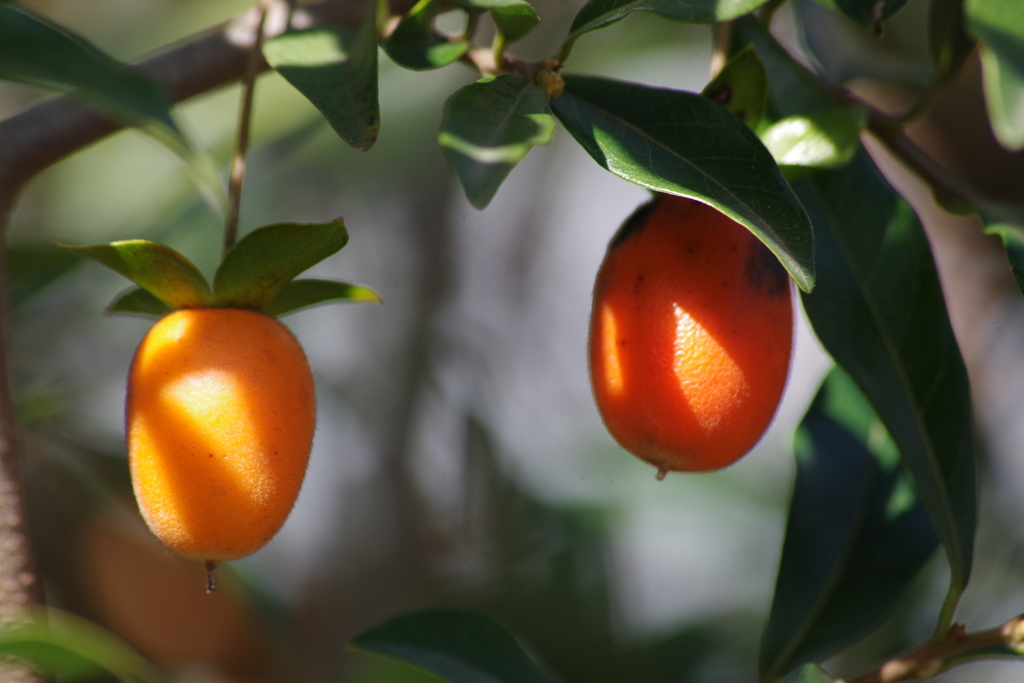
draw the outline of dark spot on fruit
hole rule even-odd
[[[776,297],[788,295],[788,274],[771,251],[755,238],[751,238],[751,248],[749,258],[745,268],[745,275],[748,283],[753,287],[764,290],[771,297]]]

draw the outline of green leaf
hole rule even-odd
[[[550,104],[564,126],[603,168],[631,182],[661,192],[694,198],[713,206],[750,229],[781,261],[801,289],[808,291],[814,287],[813,235],[807,215],[766,148],[748,128],[716,103],[696,94],[592,77],[565,76],[566,91]]]
[[[552,683],[552,679],[538,666],[510,633],[501,625],[485,615],[464,610],[436,609],[407,613],[396,617],[356,637],[352,642],[355,648],[398,659],[426,671],[450,683]]]
[[[940,542],[901,465],[897,448],[878,416],[847,374],[836,367],[828,375],[799,428],[795,442],[797,473],[771,612],[762,640],[760,666],[763,680],[772,680],[795,666],[831,656],[869,634],[883,621]]]
[[[590,0],[579,12],[572,23],[566,42],[571,43],[584,34],[610,25],[619,21],[634,11],[646,11],[670,20],[689,23],[710,23],[731,20],[748,13],[765,4],[766,0]]]
[[[1008,260],[1014,277],[1022,294],[1024,294],[1024,224],[1019,224],[996,221],[990,222],[986,220],[985,233],[997,235],[1002,239]]]
[[[452,95],[445,104],[439,140],[444,156],[455,171],[471,203],[478,209],[486,207],[514,166],[536,145],[548,145],[555,129],[546,90],[517,75],[504,75],[478,81],[462,88]]]
[[[1024,14],[1019,3],[1012,0],[967,0],[964,8],[970,32],[979,39],[985,97],[994,133],[1001,144],[1009,150],[1024,150]]]
[[[443,67],[459,59],[469,48],[468,41],[459,39],[451,40],[437,32],[433,26],[434,20],[439,12],[438,7],[440,0],[420,0],[401,20],[390,36],[380,44],[383,49],[394,62],[408,69],[417,70],[425,70]]]
[[[769,110],[774,119],[795,115],[809,115],[834,109],[830,99],[820,88],[815,78],[792,59],[788,53],[760,23],[751,17],[744,17],[734,22],[733,35],[734,48],[738,48],[749,44],[754,46],[768,74]]]
[[[772,154],[780,167],[825,168],[837,168],[848,164],[860,146],[859,135],[866,125],[866,115],[861,109],[846,109],[823,112],[807,116],[791,116],[774,123],[761,134],[761,139]]]
[[[941,288],[927,238],[912,208],[894,192],[862,149],[848,167],[838,171],[824,171],[794,186],[815,224],[818,285],[813,293],[803,295],[804,307],[821,342],[837,362],[850,374],[881,418],[898,447],[920,498],[946,551],[951,567],[951,585],[942,619],[946,626],[971,571],[976,512],[975,471],[971,398],[967,375],[948,317]]]
[[[0,630],[0,655],[13,656],[30,663],[44,672],[72,680],[91,680],[107,671],[125,683],[140,681],[156,683],[160,677],[143,656],[117,637],[92,623],[68,613],[50,608],[36,611],[30,624]]]
[[[873,28],[877,32],[881,32],[881,24],[889,19],[901,9],[908,0],[828,0],[827,4],[832,6],[839,10],[850,19],[863,26]]]
[[[285,223],[266,226],[254,230],[239,241],[226,255],[214,277],[214,306],[239,308],[264,311],[280,290],[296,276],[344,247],[349,237],[341,218],[331,222],[322,224],[305,224]]]
[[[263,47],[263,54],[270,65],[317,107],[334,130],[351,146],[362,151],[370,150],[377,138],[380,126],[377,71],[377,50],[374,14],[368,11],[359,29],[343,27],[322,27],[284,33],[267,41]]]
[[[370,303],[381,303],[381,298],[377,293],[368,287],[340,282],[315,279],[300,279],[286,283],[277,293],[267,306],[264,312],[272,316],[279,316],[317,305],[335,302]]]
[[[747,46],[739,52],[731,57],[723,69],[702,91],[702,95],[716,101],[734,116],[753,130],[757,130],[758,125],[765,112],[768,94],[766,71],[753,46]]]
[[[209,285],[204,277],[190,261],[174,250],[164,245],[144,240],[129,240],[88,246],[74,246],[55,244],[57,247],[71,251],[92,259],[123,275],[162,301],[173,310],[188,308],[200,308],[209,306],[211,301]]]
[[[932,0],[929,16],[929,48],[938,76],[943,77],[956,73],[973,50],[975,43],[966,33],[963,0]]]
[[[488,10],[497,27],[504,36],[506,43],[511,43],[519,40],[532,31],[541,20],[530,3],[525,0],[453,0],[454,4],[467,8]]]
[[[838,679],[825,672],[821,667],[816,664],[807,664],[791,672],[783,679],[782,683],[839,683]]]
[[[168,98],[159,84],[148,76],[112,58],[81,37],[12,2],[0,1],[0,79],[12,80],[63,92],[73,91],[75,96],[135,125],[158,124],[180,136],[178,129],[171,117]]]
[[[173,311],[168,305],[144,289],[137,287],[133,287],[121,293],[108,307],[106,312],[110,314],[118,314],[148,317],[161,317]]]

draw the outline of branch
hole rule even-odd
[[[943,641],[932,641],[906,654],[888,661],[875,670],[850,679],[848,683],[895,683],[899,681],[915,681],[929,678],[972,658],[972,654],[988,651],[989,657],[993,648],[1002,651],[1007,656],[1019,654],[1024,646],[1024,615],[1011,619],[1001,626],[973,634],[967,634],[962,625],[954,626]]]

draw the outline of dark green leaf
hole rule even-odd
[[[765,69],[753,47],[748,45],[730,59],[722,70],[702,91],[702,95],[716,101],[737,118],[755,131],[766,109],[768,93]]]
[[[882,22],[888,20],[906,4],[907,0],[828,0],[824,4],[832,6],[839,10],[846,16],[862,26],[869,27],[880,33]]]
[[[971,0],[964,5],[969,31],[981,41],[980,47],[985,95],[992,127],[1000,143],[1009,150],[1024,149],[1024,13],[1019,3],[1014,0]]]
[[[559,120],[602,167],[631,182],[661,192],[694,198],[713,206],[750,229],[777,256],[799,286],[807,292],[814,287],[813,238],[809,219],[767,150],[753,132],[716,103],[696,94],[592,77],[566,76],[566,92],[550,103]]]
[[[174,309],[206,307],[210,305],[210,288],[205,278],[191,262],[179,253],[164,245],[144,240],[131,240],[86,246],[54,245],[92,259],[123,275]]]
[[[496,25],[503,35],[508,44],[519,40],[532,31],[541,20],[530,3],[525,0],[453,0],[454,4],[468,8],[485,9],[489,11]]]
[[[450,683],[552,683],[552,679],[547,676],[509,632],[501,625],[485,615],[463,610],[438,609],[402,614],[356,637],[352,642],[356,648],[401,660],[429,672]]]
[[[766,70],[768,79],[770,113],[775,119],[795,115],[809,115],[834,109],[833,104],[817,84],[816,79],[792,59],[771,35],[753,17],[744,17],[734,22],[733,37],[734,48],[753,44]]]
[[[762,639],[760,668],[764,679],[772,680],[792,667],[831,656],[869,634],[885,618],[939,543],[923,507],[916,498],[910,481],[900,464],[899,452],[880,419],[846,373],[836,367],[828,375],[801,424],[795,442],[797,473],[770,617]]]
[[[584,34],[608,26],[622,19],[633,11],[646,11],[671,20],[689,23],[710,23],[730,20],[752,11],[764,4],[767,0],[591,0],[579,11],[571,26],[566,42],[572,42]]]
[[[365,151],[372,147],[378,136],[380,125],[377,76],[377,46],[373,11],[367,13],[361,27],[357,29],[342,27],[322,27],[285,33],[265,42],[263,52],[269,64],[316,106],[339,136],[354,148]]]
[[[837,679],[825,672],[821,667],[816,664],[807,664],[791,672],[783,679],[782,683],[839,683]]]
[[[929,48],[938,75],[943,76],[954,74],[958,71],[974,48],[975,41],[966,34],[965,26],[963,0],[932,0],[929,15]]]
[[[303,224],[285,223],[266,226],[254,230],[238,242],[225,257],[214,277],[214,305],[264,311],[282,287],[296,276],[344,247],[349,238],[341,218],[331,222],[322,224]]]
[[[451,96],[445,105],[439,141],[445,157],[454,169],[471,203],[478,209],[486,207],[514,166],[536,145],[548,145],[555,129],[546,90],[516,74],[484,79],[462,88]]]
[[[0,1],[0,79],[12,80],[64,92],[72,91],[75,96],[129,123],[142,126],[157,124],[179,137],[178,129],[170,115],[170,101],[160,86],[148,76],[108,56],[83,38],[64,29],[12,2]]]
[[[290,281],[282,287],[263,311],[270,316],[279,316],[317,305],[335,302],[370,303],[381,303],[381,298],[377,293],[367,287],[340,282],[315,279],[303,279]]]
[[[859,136],[866,124],[866,114],[860,109],[845,109],[823,112],[807,116],[791,116],[778,121],[763,132],[761,138],[780,167],[827,168],[837,168],[849,163],[860,146]]]
[[[120,314],[147,317],[161,317],[173,311],[168,305],[144,289],[137,287],[133,287],[120,294],[108,307],[106,312],[112,314]]]
[[[976,510],[972,409],[968,379],[950,323],[928,241],[912,208],[892,190],[863,150],[841,171],[823,171],[795,186],[815,225],[818,287],[803,297],[805,309],[821,342],[837,362],[850,374],[881,418],[898,447],[920,498],[945,548],[953,574],[943,619],[950,616],[971,572]]]
[[[49,674],[57,674],[69,680],[91,680],[107,671],[125,683],[138,681],[155,682],[159,680],[157,673],[141,654],[109,632],[79,617],[52,609],[38,611],[30,624],[14,628],[0,629],[0,655],[16,656]]]
[[[1002,239],[1008,260],[1011,266],[1012,272],[1020,290],[1024,295],[1024,226],[1019,224],[999,222],[986,222],[985,233],[997,235]]]
[[[13,245],[8,246],[6,250],[8,295],[12,308],[18,308],[40,291],[82,263],[81,259],[71,253],[53,248],[49,245]]]
[[[433,26],[440,0],[420,0],[401,20],[393,32],[381,45],[384,50],[395,63],[412,70],[425,70],[443,67],[459,59],[469,48],[469,43],[464,40],[451,40],[437,32]]]

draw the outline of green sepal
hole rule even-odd
[[[704,88],[701,94],[717,102],[755,132],[765,112],[768,101],[768,83],[765,69],[753,45],[748,45],[728,60],[722,71]]]
[[[146,240],[129,240],[87,246],[53,245],[92,259],[123,275],[164,303],[172,310],[209,307],[211,303],[210,287],[203,275],[190,261],[176,251],[164,245]]]
[[[403,67],[413,70],[426,70],[440,68],[455,61],[469,50],[469,42],[465,40],[450,40],[435,30],[433,26],[434,20],[439,13],[439,0],[420,0],[401,20],[391,35],[380,44],[383,49],[393,61]]]
[[[317,279],[302,279],[288,282],[280,289],[264,310],[267,315],[280,316],[318,305],[330,303],[381,303],[382,299],[377,292],[367,287],[343,282]]]
[[[348,234],[341,218],[331,222],[320,224],[281,223],[258,228],[240,240],[227,254],[215,274],[213,306],[248,309],[263,312],[282,288],[297,275],[340,250],[348,242]]]
[[[121,293],[106,309],[106,313],[147,317],[162,317],[173,310],[165,303],[149,292],[139,287],[133,287]]]

